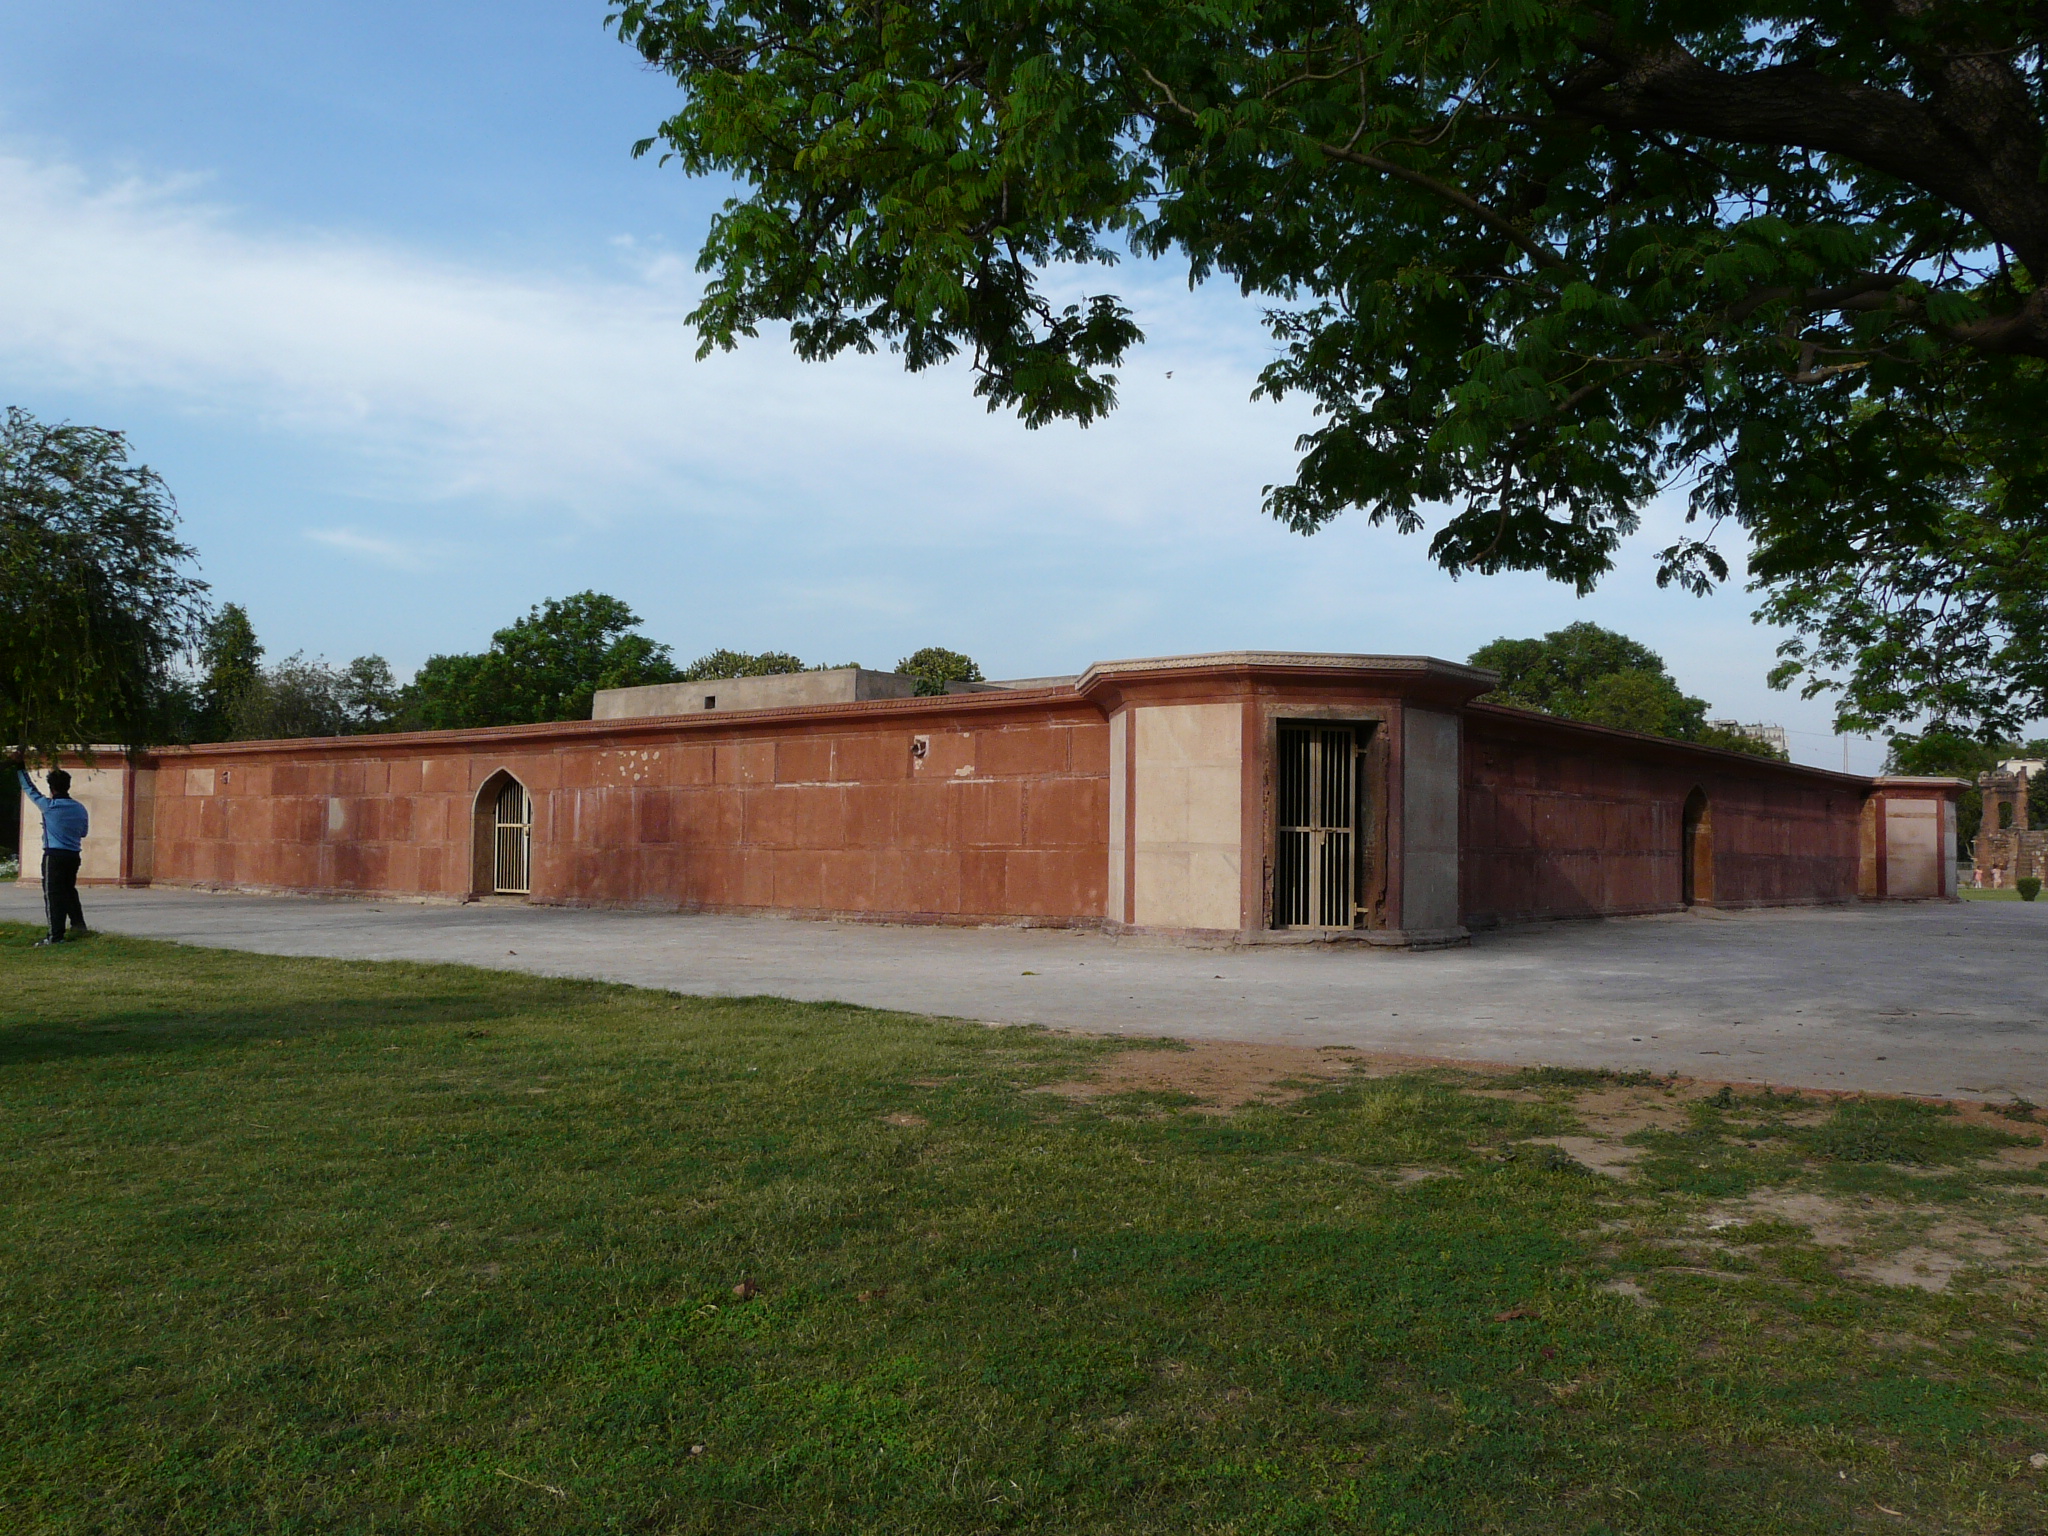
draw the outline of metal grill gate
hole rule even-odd
[[[532,812],[530,799],[524,786],[512,780],[499,792],[494,811],[493,892],[499,894],[528,894],[530,890],[531,839]]]
[[[1277,799],[1278,818],[1273,927],[1353,928],[1358,920],[1361,776],[1360,734],[1351,727],[1282,727],[1279,732]]]

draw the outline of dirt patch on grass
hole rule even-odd
[[[1324,1085],[1355,1075],[1382,1076],[1455,1064],[1429,1058],[1369,1054],[1340,1047],[1309,1048],[1226,1042],[1198,1042],[1184,1049],[1140,1049],[1116,1054],[1088,1078],[1049,1085],[1041,1090],[1084,1103],[1130,1093],[1177,1095],[1195,1101],[1187,1107],[1206,1113],[1225,1113],[1250,1105],[1285,1105]]]
[[[2002,1148],[1993,1157],[1983,1160],[1986,1166],[2001,1167],[2028,1170],[2038,1169],[2048,1164],[2048,1144],[2029,1147],[2014,1147]]]
[[[1553,1147],[1583,1167],[1613,1179],[1627,1179],[1633,1164],[1650,1153],[1648,1147],[1626,1145],[1624,1138],[1644,1129],[1679,1130],[1687,1126],[1687,1099],[1661,1086],[1632,1084],[1544,1093],[1533,1090],[1467,1089],[1476,1096],[1520,1102],[1554,1102],[1567,1104],[1585,1133],[1528,1138],[1528,1144]]]
[[[1318,1086],[1347,1077],[1368,1061],[1360,1052],[1236,1043],[1197,1043],[1187,1049],[1134,1050],[1114,1056],[1088,1078],[1050,1085],[1043,1091],[1084,1103],[1131,1093],[1179,1095],[1195,1101],[1190,1107],[1203,1112],[1224,1113],[1255,1103],[1279,1105],[1292,1102]]]
[[[1625,1145],[1616,1141],[1600,1137],[1568,1136],[1530,1137],[1527,1144],[1553,1146],[1577,1163],[1595,1172],[1617,1179],[1626,1178],[1631,1164],[1648,1153],[1646,1148]]]
[[[1597,1286],[1600,1291],[1622,1297],[1645,1309],[1655,1309],[1656,1303],[1635,1281],[1625,1278],[1616,1278]]]
[[[1398,1186],[1405,1186],[1434,1179],[1453,1176],[1455,1170],[1443,1168],[1422,1166],[1414,1166],[1397,1170],[1394,1176],[1394,1183]]]
[[[1685,1100],[1673,1092],[1651,1087],[1618,1087],[1580,1091],[1573,1098],[1571,1109],[1588,1131],[1598,1136],[1618,1139],[1645,1129],[1682,1130],[1688,1121]]]
[[[1757,1222],[1781,1222],[1805,1228],[1813,1244],[1840,1252],[1843,1272],[1867,1281],[1944,1292],[1958,1273],[1972,1269],[2000,1272],[2039,1265],[2048,1260],[2048,1216],[2025,1213],[1997,1215],[1990,1223],[1948,1212],[1939,1213],[1877,1200],[1839,1198],[1811,1191],[1764,1189],[1738,1201],[1716,1205],[1703,1221],[1709,1237]]]
[[[1813,1242],[1824,1247],[1854,1247],[1866,1220],[1849,1203],[1812,1191],[1763,1189],[1738,1202],[1717,1205],[1703,1222],[1708,1231],[1715,1232],[1767,1220],[1776,1220],[1806,1228]]]
[[[1592,1135],[1619,1139],[1643,1130],[1686,1130],[1694,1104],[1706,1103],[1749,1119],[1792,1125],[1816,1124],[1833,1112],[1835,1097],[1824,1093],[1803,1097],[1795,1092],[1779,1093],[1750,1084],[1723,1084],[1716,1081],[1676,1076],[1648,1081],[1626,1080],[1581,1085],[1532,1082],[1526,1086],[1465,1087],[1463,1091],[1472,1096],[1519,1103],[1549,1103],[1567,1105]],[[1725,1103],[1716,1102],[1716,1095],[1725,1088],[1730,1096]]]

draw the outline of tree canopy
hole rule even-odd
[[[678,669],[669,647],[632,632],[642,621],[619,599],[588,592],[542,604],[524,619],[496,633],[488,653],[430,657],[411,684],[398,691],[392,719],[397,728],[435,729],[588,718],[595,690],[679,681],[702,682],[844,668],[859,663],[807,664],[795,653],[717,648]],[[943,693],[945,680],[981,676],[971,658],[928,646],[898,666],[920,678],[920,692]]]
[[[1984,401],[1971,411],[1935,412],[1898,401],[1867,403],[1852,413],[1844,432],[1858,447],[1822,442],[1785,468],[1778,502],[1760,520],[1761,545],[1751,568],[1768,594],[1759,616],[1800,631],[1783,645],[1775,685],[1800,684],[1803,695],[1837,692],[1837,729],[1865,733],[1898,730],[1918,721],[1936,737],[1967,733],[1994,742],[2048,713],[2048,440],[2036,400]],[[1981,430],[1982,418],[2016,410],[1997,432]],[[1858,472],[1858,459],[1881,468],[1878,483]]]
[[[1717,529],[1746,532],[1771,618],[1799,630],[1782,676],[1845,689],[1846,726],[1930,714],[1992,730],[2016,683],[2041,702],[2042,433],[2048,404],[2048,174],[2042,9],[2026,0],[1595,5],[1584,0],[1316,0],[1216,7],[1177,0],[878,0],[852,9],[792,0],[612,0],[618,34],[683,88],[681,107],[647,140],[691,173],[739,180],[700,253],[710,281],[694,318],[707,351],[783,322],[806,359],[893,347],[913,370],[965,356],[989,408],[1086,424],[1113,407],[1139,318],[1092,272],[1131,252],[1184,259],[1194,280],[1228,280],[1262,307],[1278,348],[1258,392],[1306,397],[1318,412],[1291,482],[1266,488],[1268,512],[1305,533],[1352,508],[1411,532],[1435,524],[1430,553],[1449,572],[1537,570],[1585,590],[1604,573],[1650,497],[1683,486],[1696,524],[1663,552],[1661,578],[1699,591],[1729,574]]]
[[[271,667],[263,665],[265,650],[243,605],[228,603],[207,621],[195,653],[193,674],[183,687],[186,703],[180,737],[207,741],[336,736],[392,729],[399,706],[399,691],[389,663],[379,654],[360,656],[340,668],[297,652]]]
[[[146,466],[130,463],[123,434],[98,427],[43,423],[25,411],[10,407],[0,425],[0,749],[46,753],[107,740],[146,745],[163,735],[179,657],[195,636],[205,614],[205,586],[189,571],[193,551],[178,539],[176,504],[160,477]]]
[[[408,727],[430,729],[491,726],[589,718],[595,690],[681,681],[669,647],[634,632],[641,621],[623,601],[591,590],[560,599],[549,599],[494,635],[487,652],[430,657],[400,697],[400,721]]]
[[[695,660],[681,671],[680,680],[694,682],[746,677],[778,675],[807,670],[805,663],[795,654],[769,651],[755,654],[720,647]]]
[[[1657,654],[1632,639],[1589,622],[1578,622],[1534,640],[1501,638],[1471,654],[1470,663],[1501,673],[1501,682],[1487,697],[1488,701],[1535,709],[1588,723],[1644,732],[1764,756],[1779,756],[1773,748],[1748,735],[1709,723],[1707,701],[1684,694]]]
[[[945,648],[931,646],[922,648],[898,661],[894,671],[917,679],[916,693],[921,696],[943,695],[949,682],[981,682],[983,678],[980,668],[971,657]]]
[[[341,668],[296,652],[274,666],[262,669],[236,698],[230,713],[227,739],[274,739],[336,736],[376,732],[393,728],[400,696],[388,661],[376,654],[359,657]]]
[[[193,736],[201,740],[229,740],[235,733],[234,715],[239,704],[261,681],[263,649],[244,606],[228,602],[207,620],[196,651],[197,676],[193,687]]]

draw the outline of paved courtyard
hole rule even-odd
[[[275,954],[455,962],[719,995],[767,994],[1092,1031],[1293,1044],[1498,1062],[1645,1068],[1742,1082],[2048,1101],[2048,904],[1979,903],[1695,914],[1554,926],[1482,936],[1468,949],[1420,953],[1318,948],[1194,949],[1057,930],[928,928],[480,904],[464,906],[89,888],[87,920],[110,931]],[[38,892],[0,885],[0,919],[40,920]]]

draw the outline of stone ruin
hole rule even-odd
[[[2048,763],[2038,760],[2008,760],[1978,777],[1983,799],[1983,816],[1973,847],[1974,881],[1979,888],[2008,889],[2021,877],[2048,875],[2048,829],[2030,829],[2028,804],[2031,779],[2048,770]]]

